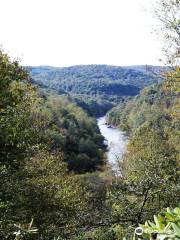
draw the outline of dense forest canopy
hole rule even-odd
[[[94,115],[101,115],[106,113],[111,107],[129,96],[133,96],[137,95],[142,88],[151,84],[161,81],[161,79],[157,73],[161,72],[166,70],[166,68],[154,66],[140,66],[120,67],[104,65],[82,65],[80,66],[75,66],[63,68],[51,67],[46,66],[38,67],[29,67],[28,69],[31,75],[33,83],[35,83],[41,87],[47,90],[52,90],[59,94],[69,94],[77,100],[77,103],[85,102],[79,106],[86,106],[85,110]]]
[[[155,73],[163,70],[163,67],[151,66],[136,66],[122,67],[103,65],[81,65],[77,66],[67,67],[62,68],[45,66],[39,67],[29,67],[30,72],[33,79],[38,82],[38,81],[43,83],[47,86],[60,90],[75,93],[84,93],[84,90],[89,91],[94,88],[94,90],[98,91],[98,88],[95,89],[96,86],[102,87],[103,83],[106,81],[110,83],[119,83],[119,85],[132,85],[137,87],[142,88],[157,81]],[[79,84],[79,89],[77,88]]]

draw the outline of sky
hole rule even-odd
[[[92,64],[127,65],[136,65],[145,64],[160,65],[159,59],[162,57],[161,46],[157,36],[152,32],[156,23],[151,10],[155,0],[0,0],[0,44],[5,52],[7,52],[11,57],[20,59],[22,65],[42,65],[61,66],[59,67],[86,64]]]

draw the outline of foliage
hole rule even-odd
[[[15,238],[15,240],[23,239],[25,236],[27,240],[28,236],[33,235],[31,234],[36,234],[38,230],[37,229],[32,227],[33,222],[33,218],[32,220],[29,225],[29,226],[25,228],[23,227],[19,224],[20,225],[15,225],[16,228],[17,226],[17,230],[18,231],[14,232]]]
[[[63,156],[64,160],[68,163],[69,170],[73,170],[76,172],[81,173],[89,171],[93,171],[99,168],[99,166],[103,164],[104,153],[103,150],[105,147],[103,144],[103,139],[97,126],[96,120],[90,117],[79,107],[68,98],[66,97],[54,96],[50,96],[45,103],[43,111],[49,116],[49,120],[48,127],[46,131],[47,138],[50,139],[51,145],[51,149],[59,149],[63,152]]]
[[[11,61],[7,55],[0,51],[0,82],[1,86],[0,95],[1,102],[0,109],[0,176],[0,239],[20,239],[24,238],[29,240],[40,239],[51,239],[55,237],[63,239],[74,236],[78,228],[83,225],[88,215],[86,209],[90,208],[89,198],[91,194],[87,192],[85,187],[82,183],[81,178],[69,172],[69,170],[74,170],[78,172],[92,171],[98,168],[103,162],[103,139],[99,131],[95,119],[91,118],[79,107],[66,97],[46,96],[40,96],[37,90],[30,84],[27,72],[15,61]],[[27,223],[34,219],[33,228],[27,228]],[[35,234],[31,234],[36,228],[39,230]]]
[[[32,105],[36,106],[38,102],[38,98],[33,88],[29,82],[27,73],[20,67],[16,61],[11,62],[6,54],[0,51],[0,91],[0,147],[1,153],[0,158],[0,162],[6,165],[12,167],[13,163],[17,167],[20,162],[25,156],[28,151],[31,151],[30,147],[32,142],[41,138],[41,135],[37,134],[36,128],[34,128],[34,122],[30,120],[29,116],[32,111]]]
[[[0,238],[9,240],[20,239],[35,240],[66,239],[83,240],[87,239],[102,240],[118,240],[124,237],[132,239],[134,228],[146,221],[145,225],[140,225],[145,233],[138,239],[160,239],[164,238],[179,239],[179,208],[175,208],[178,204],[180,195],[179,174],[179,134],[180,130],[179,107],[179,65],[163,74],[165,81],[142,90],[139,95],[133,98],[144,87],[162,78],[148,70],[148,66],[116,67],[103,65],[77,66],[67,68],[35,67],[28,68],[33,79],[30,79],[25,69],[19,66],[18,61],[11,60],[6,54],[0,51]],[[110,176],[106,177],[98,172],[105,162],[103,138],[100,133],[95,119],[91,116],[103,114],[118,102],[119,104],[108,113],[107,118],[109,123],[120,127],[129,133],[129,145],[121,167],[122,176],[114,177]],[[173,52],[167,54],[170,60],[177,62],[179,51],[179,20],[178,13],[179,1],[169,0],[162,0],[160,10],[156,12],[163,24],[165,36],[172,48],[168,48]],[[40,86],[40,91],[31,85]],[[166,213],[162,211],[169,206]],[[152,217],[159,212],[162,214],[156,216]],[[157,70],[165,68],[156,67]]]
[[[152,219],[152,216],[164,208],[169,206],[173,208],[178,205],[180,196],[179,192],[179,139],[180,128],[179,121],[179,65],[163,74],[164,82],[143,89],[138,96],[122,103],[110,111],[107,116],[107,121],[111,124],[118,126],[129,133],[129,142],[127,151],[122,165],[123,179],[112,185],[112,190],[110,190],[110,205],[112,209],[112,219],[125,228],[133,226],[135,228],[138,224],[143,222],[147,219]],[[130,240],[134,237],[127,231],[124,235]],[[178,60],[176,55],[168,53],[169,58]],[[161,1],[161,5],[166,2],[170,6],[174,1]],[[151,224],[147,229],[147,233],[152,233]],[[173,24],[172,29],[168,29],[172,34],[175,29]],[[151,239],[156,239],[157,235],[152,234]],[[169,228],[173,231],[172,225],[168,224],[167,229]],[[172,14],[174,8],[172,8],[167,14]],[[121,222],[125,217],[126,225]],[[161,232],[166,226],[166,222],[162,227]],[[173,235],[171,239],[179,238]],[[164,15],[165,21],[169,18]],[[175,230],[179,231],[177,225]],[[155,218],[157,224],[158,217]],[[153,228],[158,228],[154,224]],[[178,5],[180,1],[176,1]],[[172,41],[171,37],[168,41]],[[144,239],[150,238],[146,236]],[[159,235],[157,239],[161,239]],[[164,29],[166,33],[167,29]],[[141,236],[139,239],[143,239]]]
[[[144,233],[143,235],[143,239],[151,238],[156,239],[179,239],[180,237],[180,208],[176,207],[176,208],[171,210],[170,208],[167,208],[167,211],[164,211],[163,214],[157,215],[154,216],[154,223],[150,221],[145,221],[147,222],[143,225],[139,225],[142,227]]]
[[[160,80],[157,75],[148,70],[148,67],[142,65],[142,68],[132,67],[119,67],[103,65],[86,65],[82,66],[76,66],[64,68],[44,67],[28,67],[34,83],[40,85],[40,87],[47,90],[45,91],[52,90],[59,94],[70,94],[73,98],[77,99],[76,102],[80,103],[81,107],[85,107],[85,110],[92,115],[98,116],[106,113],[111,107],[129,96],[133,96],[138,94],[139,90],[146,86],[156,82]],[[151,69],[159,69],[163,70],[163,68],[157,67],[151,67]]]
[[[180,5],[180,1],[178,0],[162,0],[157,2],[157,6],[155,8],[155,14],[157,18],[160,22],[160,31],[158,31],[158,35],[161,34],[163,38],[164,44],[164,51],[167,58],[168,64],[176,65],[177,67],[180,63],[179,61],[180,59],[180,17],[179,13]]]

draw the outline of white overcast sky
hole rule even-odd
[[[20,58],[23,65],[42,65],[65,66],[84,64],[104,64],[119,65],[160,64],[158,60],[161,56],[161,46],[156,37],[152,32],[156,21],[153,19],[151,9],[155,0],[0,0],[0,44],[3,48],[10,56]]]

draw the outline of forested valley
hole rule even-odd
[[[122,67],[103,65],[82,65],[76,66],[62,68],[45,66],[37,67],[26,67],[32,77],[32,83],[38,85],[45,93],[51,92],[58,94],[70,96],[76,103],[92,116],[100,116],[104,114],[114,106],[123,101],[129,97],[137,95],[141,89],[148,85],[162,81],[160,73],[167,69],[166,67],[154,66],[136,66]]]
[[[46,66],[36,67],[29,66],[23,67],[17,60],[13,60],[1,48],[0,53],[0,239],[15,240],[109,240],[162,239],[180,239],[180,156],[179,152],[180,146],[180,84],[179,50],[180,44],[180,21],[176,14],[180,8],[180,0],[164,0],[157,12],[158,16],[163,22],[164,38],[170,44],[166,53],[168,60],[168,66],[138,66],[120,67],[104,65],[84,65],[62,68]],[[108,163],[106,142],[97,125],[97,117],[105,115],[108,126],[123,130],[128,137],[127,150],[118,166],[121,174],[115,175]],[[172,12],[173,18],[168,18],[167,11]]]

